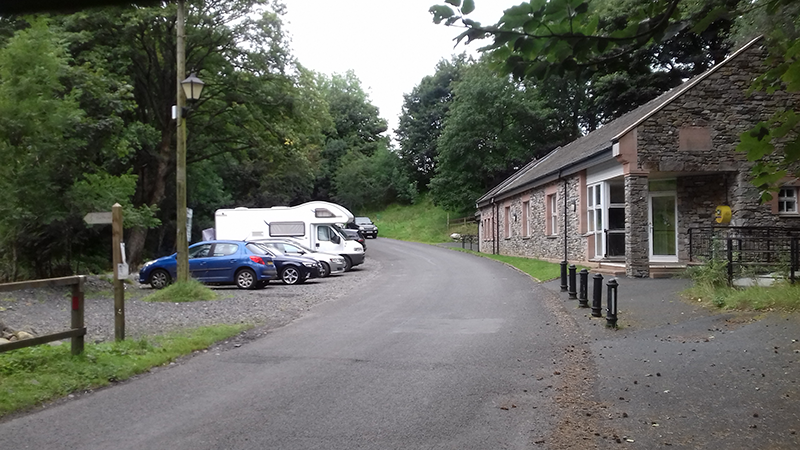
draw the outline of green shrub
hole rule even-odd
[[[196,280],[191,279],[185,282],[176,282],[142,299],[143,301],[158,302],[172,302],[211,301],[219,298],[215,292]]]

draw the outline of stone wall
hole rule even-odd
[[[747,161],[744,153],[735,151],[741,133],[752,128],[755,124],[768,118],[777,108],[800,104],[800,94],[747,92],[754,78],[764,71],[762,63],[766,51],[759,45],[754,45],[673,101],[643,123],[637,132],[637,169],[649,170],[651,179],[658,172],[674,173],[679,181],[680,229],[684,234],[679,242],[684,242],[686,229],[695,226],[709,226],[713,217],[713,206],[726,203],[732,207],[733,219],[731,225],[742,226],[800,226],[800,217],[780,216],[773,214],[769,204],[760,204],[758,190],[751,185],[749,171],[753,164]],[[710,172],[727,172],[715,178],[695,178],[693,174],[702,175]]]
[[[626,275],[630,277],[649,277],[649,229],[648,176],[628,175],[625,178],[625,227]]]
[[[676,191],[677,197],[678,221],[678,242],[679,260],[684,261],[689,261],[689,229],[702,227],[719,226],[715,221],[715,215],[716,207],[720,205],[730,205],[731,188],[736,182],[736,174],[726,173],[691,176],[678,178]]]
[[[511,198],[510,203],[502,202],[499,209],[500,237],[499,244],[501,255],[520,256],[555,261],[562,261],[564,256],[564,181],[560,180],[525,192]],[[586,238],[578,232],[578,206],[580,201],[579,180],[576,176],[568,178],[566,187],[567,195],[567,253],[569,261],[580,261],[585,259],[586,249]],[[553,235],[546,235],[546,192],[554,189],[557,196],[557,233]],[[522,236],[523,227],[521,221],[522,215],[522,203],[529,201],[529,236]],[[503,235],[504,211],[505,204],[510,206],[511,237],[506,239]],[[489,254],[492,250],[491,239],[483,239],[480,250]],[[493,209],[489,204],[481,210],[482,217],[490,217]],[[513,220],[515,213],[518,220]]]

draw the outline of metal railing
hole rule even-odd
[[[701,228],[690,228],[688,232],[689,246],[689,262],[705,262],[715,258],[727,261],[728,283],[732,283],[734,275],[747,267],[752,272],[764,272],[775,269],[788,271],[789,280],[794,283],[800,262],[800,229],[794,228],[762,227],[705,227]]]
[[[86,331],[84,324],[84,291],[85,275],[68,277],[0,284],[0,292],[10,292],[25,289],[29,289],[64,286],[71,286],[72,290],[71,321],[71,329],[64,331],[0,344],[0,353],[8,351],[42,344],[67,338],[71,338],[71,350],[73,355],[80,355],[84,349],[84,338]]]
[[[460,240],[462,245],[462,249],[466,249],[467,244],[469,244],[469,250],[474,250],[473,243],[477,249],[479,242],[478,235],[462,235]]]

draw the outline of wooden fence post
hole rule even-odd
[[[71,329],[80,329],[84,328],[84,288],[85,276],[79,276],[78,282],[72,285],[72,301],[71,324]],[[71,347],[72,355],[78,355],[84,352],[84,335],[71,337]]]
[[[112,206],[112,241],[114,300],[115,334],[115,341],[123,341],[125,337],[124,293],[123,281],[119,278],[119,269],[122,262],[121,245],[123,236],[122,215],[122,206],[117,203]]]

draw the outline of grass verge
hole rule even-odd
[[[760,287],[738,288],[723,286],[716,286],[699,283],[684,291],[684,296],[693,301],[701,302],[708,306],[712,306],[723,309],[748,310],[767,310],[772,309],[788,311],[800,311],[800,285],[793,285],[787,282],[780,282],[770,287]]]
[[[203,301],[211,301],[219,298],[215,292],[196,280],[191,279],[185,282],[177,282],[170,285],[163,289],[159,290],[154,293],[143,298],[142,301],[157,302],[171,302],[176,303],[180,302]]]
[[[754,286],[745,288],[727,286],[727,268],[725,260],[713,259],[704,264],[688,268],[685,275],[693,281],[693,286],[683,292],[683,296],[691,301],[697,301],[709,306],[725,309],[748,310],[763,310],[774,309],[788,311],[800,311],[800,284],[793,285],[787,280],[778,280],[774,285],[767,287]]]
[[[481,253],[465,249],[457,248],[451,248],[454,250],[492,259],[506,263],[529,275],[539,282],[548,281],[560,277],[560,264],[552,263],[545,261],[530,258],[499,255]],[[578,271],[584,267],[577,267]]]
[[[42,345],[0,353],[0,416],[31,407],[67,395],[72,392],[99,388],[115,381],[120,381],[147,371],[151,368],[169,363],[179,357],[207,347],[214,343],[236,335],[252,325],[239,324],[201,327],[149,338],[86,345],[82,355],[72,357],[70,344],[56,346]]]

